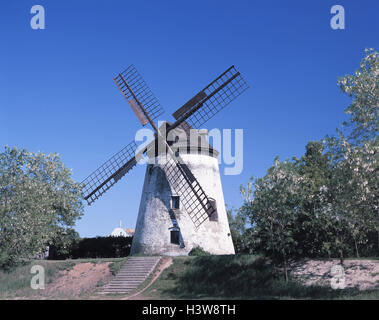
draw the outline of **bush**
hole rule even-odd
[[[210,253],[206,251],[202,248],[198,246],[197,246],[193,248],[192,248],[188,255],[191,256],[208,256],[212,255]]]
[[[59,248],[52,246],[50,250],[52,253],[48,258],[52,260],[57,260],[71,258],[71,259],[88,258],[116,258],[125,257],[129,255],[132,242],[132,237],[117,237],[110,236],[106,237],[84,238],[72,242],[70,247],[63,251]],[[64,255],[59,253],[64,252]]]

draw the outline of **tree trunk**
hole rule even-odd
[[[356,257],[359,258],[360,258],[358,248],[357,242],[355,238],[354,239],[355,246],[356,252]]]
[[[340,263],[342,267],[344,264],[343,250],[342,247],[342,239],[343,241],[342,236],[340,240],[341,242],[341,246],[339,252],[340,250]]]
[[[284,258],[284,271],[286,283],[288,283],[288,273],[287,264],[287,260],[288,259]]]

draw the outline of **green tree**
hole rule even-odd
[[[297,219],[297,230],[295,236],[296,242],[302,245],[299,248],[299,254],[303,255],[305,252],[308,257],[331,255],[332,249],[331,240],[328,235],[334,231],[334,227],[330,217],[325,195],[331,174],[329,157],[323,153],[325,147],[321,141],[311,141],[306,146],[306,153],[300,159],[294,158],[294,162],[297,169],[298,174],[303,178],[301,187],[302,189],[299,207]]]
[[[0,268],[9,268],[26,259],[30,259],[39,253],[44,252],[45,247],[61,235],[62,230],[73,226],[83,212],[81,185],[73,181],[71,177],[71,171],[65,167],[57,154],[46,155],[42,153],[34,153],[14,148],[5,147],[4,151],[0,155]]]
[[[228,218],[231,235],[236,253],[241,253],[245,251],[246,246],[244,243],[244,234],[246,231],[246,218],[240,210],[227,209],[227,216]]]
[[[366,49],[366,55],[363,59],[358,70],[354,74],[340,78],[338,82],[342,91],[352,97],[352,103],[345,111],[349,116],[349,120],[344,123],[343,131],[337,129],[337,136],[332,137],[326,136],[326,143],[328,152],[333,164],[333,177],[329,186],[329,193],[331,201],[332,209],[338,216],[340,222],[344,222],[348,227],[354,242],[356,254],[359,258],[359,246],[370,246],[368,234],[373,231],[377,233],[377,254],[379,254],[379,217],[378,166],[378,149],[379,145],[378,132],[379,86],[379,53],[371,49]]]
[[[339,78],[338,83],[342,91],[352,98],[352,103],[349,107],[345,109],[345,113],[349,115],[349,122],[344,122],[345,128],[350,128],[349,139],[352,144],[358,145],[365,141],[373,141],[377,140],[378,126],[379,96],[379,53],[370,48],[365,50],[366,55],[362,60],[359,67],[354,74]]]
[[[366,55],[354,75],[348,75],[342,78],[338,82],[343,92],[348,94],[352,99],[352,104],[344,111],[350,115],[348,122],[344,123],[344,131],[338,130],[338,135],[333,137],[327,136],[323,142],[313,141],[307,144],[305,153],[300,159],[294,158],[290,161],[280,162],[276,157],[274,166],[269,169],[264,177],[249,182],[247,188],[240,187],[244,198],[244,203],[238,213],[247,218],[250,226],[242,236],[244,245],[252,252],[261,252],[282,264],[285,272],[289,260],[298,257],[340,256],[342,264],[345,256],[354,253],[360,257],[360,248],[364,248],[367,255],[373,253],[376,245],[376,255],[379,253],[378,152],[378,119],[377,114],[379,106],[379,53],[366,49]],[[377,235],[376,244],[372,240],[373,233]]]
[[[298,174],[297,169],[294,163],[289,161],[281,162],[276,157],[274,165],[270,168],[265,177],[254,180],[254,185],[250,182],[247,188],[241,187],[241,191],[245,198],[244,204],[240,210],[242,211],[244,216],[248,217],[252,227],[246,235],[249,239],[247,241],[254,249],[267,255],[275,262],[283,266],[284,273],[286,281],[288,281],[288,266],[289,260],[298,254],[298,246],[294,236],[297,229],[297,219],[301,203],[303,178]]]
[[[56,260],[71,258],[73,258],[72,253],[74,249],[78,246],[80,239],[79,235],[74,229],[70,228],[65,229],[61,228],[57,233],[53,240],[49,246],[49,259]]]

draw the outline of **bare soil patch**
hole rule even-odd
[[[345,288],[355,288],[360,290],[379,289],[379,261],[375,260],[345,260],[343,266],[344,270],[345,284]],[[299,281],[303,284],[310,286],[311,285],[315,285],[330,286],[333,276],[331,273],[332,266],[340,264],[339,260],[330,260],[326,261],[320,260],[306,260],[294,263],[292,266],[291,274]]]
[[[99,284],[108,282],[113,277],[108,267],[111,262],[100,263],[94,264],[90,262],[85,263],[78,263],[70,270],[61,271],[58,277],[51,283],[46,285],[46,294],[51,297],[77,297],[84,294],[92,292],[96,289]]]

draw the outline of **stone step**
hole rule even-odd
[[[131,278],[140,276],[145,275],[151,272],[153,270],[151,269],[147,270],[143,271],[145,272],[133,273],[125,273],[117,274],[117,275],[125,277],[129,277]]]
[[[129,284],[136,283],[140,283],[144,281],[146,279],[138,279],[134,280],[128,279],[116,279],[118,280],[113,280],[109,283],[110,285],[113,284],[123,284],[127,283]]]
[[[129,258],[116,275],[114,279],[104,286],[100,293],[100,294],[125,293],[132,291],[138,287],[141,283],[147,279],[150,274],[155,268],[160,261],[160,257],[153,256],[155,257],[133,257]]]
[[[113,284],[110,286],[106,286],[105,289],[115,289],[132,288],[136,288],[138,287],[138,283],[133,283],[135,284],[118,284],[120,285]]]
[[[145,266],[129,268],[124,269],[120,269],[119,273],[120,272],[125,272],[142,271],[147,271],[153,268],[154,267],[156,266],[154,265],[150,266]]]
[[[135,287],[139,285],[141,283],[130,283],[127,282],[123,283],[111,283],[104,287],[107,287],[105,288],[114,287],[133,287],[133,286]]]
[[[127,272],[123,273],[118,273],[117,275],[123,276],[127,276],[130,277],[144,275],[150,272],[153,268],[150,269],[141,271],[136,272],[138,271],[136,271],[131,273]]]

